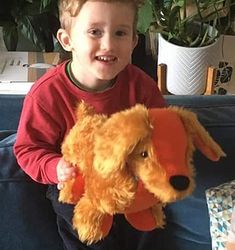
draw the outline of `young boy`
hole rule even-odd
[[[121,215],[117,215],[110,233],[105,239],[88,247],[79,241],[76,233],[72,228],[71,222],[74,206],[58,203],[58,189],[63,188],[63,182],[77,175],[75,168],[64,161],[61,155],[60,148],[62,141],[75,122],[74,111],[77,103],[82,100],[94,106],[98,113],[111,114],[130,107],[138,103],[144,104],[148,107],[165,107],[165,102],[154,81],[138,68],[130,64],[132,52],[136,45],[138,40],[136,32],[137,13],[140,0],[61,0],[59,4],[61,27],[58,31],[57,38],[65,50],[72,52],[72,60],[62,63],[50,71],[37,81],[25,98],[14,150],[19,164],[30,177],[39,183],[50,184],[47,195],[50,200],[57,215],[57,222],[59,231],[66,249],[72,250],[78,249],[127,250],[147,250],[156,249],[156,245],[149,238],[156,239],[156,232],[144,233],[138,232],[125,222]]]

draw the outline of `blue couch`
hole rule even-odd
[[[195,162],[197,175],[196,180],[197,186],[195,191],[189,198],[166,207],[167,225],[165,229],[159,231],[161,242],[161,248],[156,248],[159,250],[211,250],[211,239],[209,231],[209,218],[205,196],[205,189],[215,186],[235,178],[235,96],[166,96],[168,103],[189,108],[197,113],[202,123],[221,146],[227,154],[227,157],[216,163],[212,162],[208,160],[198,152],[195,155]],[[62,250],[63,248],[56,227],[56,219],[50,204],[45,196],[46,186],[34,182],[27,176],[22,171],[18,166],[12,151],[15,138],[24,96],[16,95],[0,95],[0,195],[1,199],[0,206],[0,250]]]

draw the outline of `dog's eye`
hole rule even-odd
[[[145,158],[148,157],[148,152],[146,151],[144,151],[140,153],[141,157]]]

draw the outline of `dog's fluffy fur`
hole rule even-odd
[[[62,146],[62,153],[65,161],[77,166],[84,179],[84,192],[81,197],[76,197],[76,179],[67,181],[64,188],[60,192],[59,201],[76,204],[74,211],[73,224],[78,233],[80,240],[89,244],[98,241],[107,235],[112,223],[112,216],[117,213],[124,213],[128,221],[135,227],[141,230],[150,230],[164,225],[164,215],[162,209],[164,204],[181,199],[190,194],[194,187],[194,173],[192,165],[193,151],[197,148],[212,160],[216,160],[225,155],[219,146],[199,123],[195,114],[182,108],[172,107],[160,109],[148,109],[142,105],[137,105],[130,109],[116,113],[109,117],[104,115],[96,114],[93,108],[81,101],[77,109],[77,122],[66,138]]]

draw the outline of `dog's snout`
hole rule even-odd
[[[173,188],[179,191],[182,191],[188,188],[190,181],[188,177],[181,175],[178,175],[170,177],[170,183]]]

